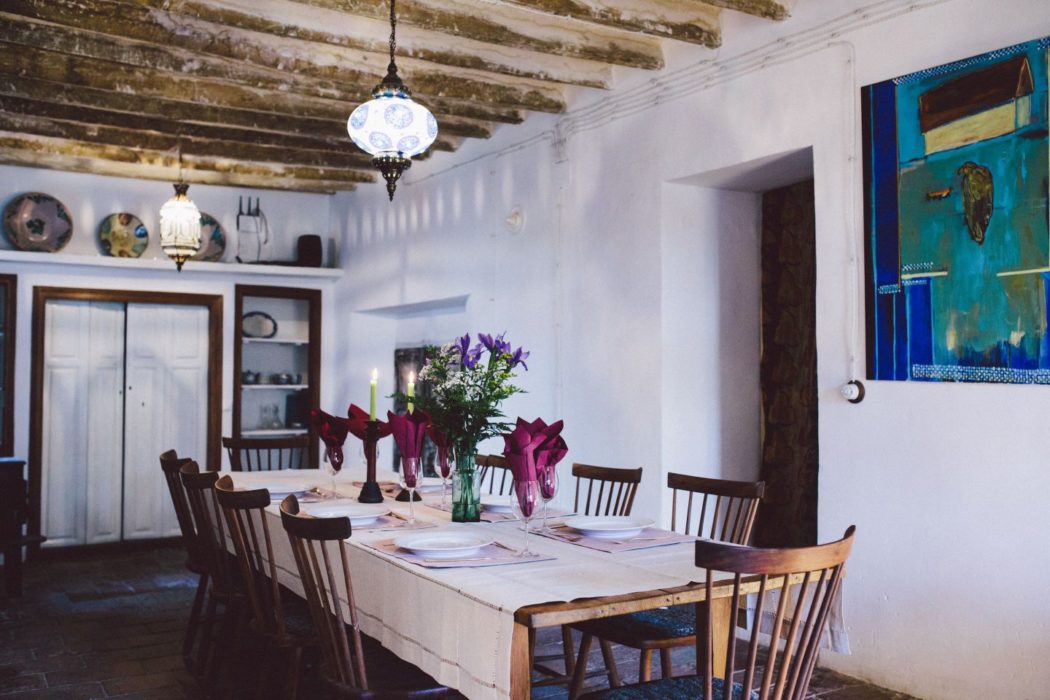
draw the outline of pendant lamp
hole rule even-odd
[[[438,131],[437,121],[429,110],[411,99],[411,93],[397,74],[395,61],[396,35],[395,0],[390,0],[390,61],[387,74],[372,92],[373,99],[357,107],[349,117],[347,125],[348,133],[355,144],[373,157],[373,164],[385,178],[389,198],[392,202],[398,179],[411,165],[411,158],[424,152],[435,141]]]
[[[162,249],[175,263],[180,272],[185,261],[197,253],[200,248],[201,216],[199,209],[187,195],[189,184],[183,182],[181,148],[179,148],[178,158],[179,168],[179,182],[174,185],[175,195],[160,208],[160,236]]]

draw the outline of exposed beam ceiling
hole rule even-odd
[[[4,0],[0,7],[0,162],[168,180],[177,177],[179,151],[189,182],[312,191],[344,190],[374,180],[369,157],[355,148],[345,134],[346,117],[386,72],[389,5],[383,0]],[[724,7],[778,20],[787,15],[784,3],[776,0],[399,0],[397,66],[416,97],[436,114],[441,132],[433,151],[454,151],[465,138],[487,138],[498,125],[520,124],[529,112],[561,113],[567,109],[565,87],[611,88],[613,66],[652,70],[663,66],[663,41],[682,41],[709,47],[721,45],[720,13]]]

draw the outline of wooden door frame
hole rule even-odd
[[[30,535],[41,535],[42,446],[44,355],[44,344],[46,325],[46,304],[50,301],[76,301],[122,303],[163,304],[205,307],[208,311],[208,405],[206,439],[207,450],[205,455],[208,469],[218,470],[221,463],[220,449],[221,439],[223,348],[223,295],[36,286],[33,291],[31,363],[29,458],[28,467],[29,516],[27,528]]]
[[[0,278],[0,285],[6,287],[6,295],[4,301],[4,335],[0,338],[0,342],[4,347],[4,366],[0,369],[3,373],[4,404],[0,420],[2,420],[2,438],[0,438],[0,456],[14,456],[14,430],[15,376],[17,309],[17,274],[2,274]]]

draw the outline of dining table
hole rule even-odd
[[[524,534],[521,521],[509,518],[495,522],[455,523],[441,505],[441,492],[423,493],[423,500],[414,504],[415,525],[408,525],[409,503],[393,499],[397,473],[379,473],[380,483],[387,482],[383,506],[391,510],[390,527],[354,528],[351,537],[341,543],[350,563],[354,599],[362,631],[405,660],[421,668],[440,683],[477,699],[530,698],[532,679],[532,650],[537,629],[627,613],[706,600],[705,571],[694,566],[693,538],[661,534],[611,552],[580,545],[577,537],[546,537],[534,532],[529,535],[529,548],[535,556],[470,557],[441,564],[403,556],[392,540],[409,532],[472,534],[507,553],[520,551]],[[290,545],[280,523],[279,496],[292,491],[314,494],[317,499],[355,499],[363,472],[351,468],[334,481],[321,470],[291,470],[279,472],[229,472],[237,489],[269,488],[274,499],[266,511],[279,583],[302,597],[303,590]],[[732,578],[721,579],[713,590],[725,592],[711,601],[713,618],[723,623],[712,644],[716,665],[725,658],[730,624]],[[571,517],[556,520],[569,526]]]

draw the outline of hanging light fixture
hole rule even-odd
[[[187,195],[189,184],[183,182],[183,173],[181,153],[181,146],[178,146],[179,183],[174,184],[175,195],[160,208],[160,236],[162,249],[175,263],[180,272],[184,263],[200,250],[201,216],[199,209]]]
[[[398,75],[395,63],[395,31],[396,27],[395,0],[390,0],[390,61],[387,75],[372,91],[373,99],[357,107],[349,117],[347,127],[350,137],[358,147],[373,156],[373,164],[382,174],[386,182],[389,197],[392,202],[398,178],[411,166],[411,158],[425,151],[434,141],[438,132],[437,121],[429,110],[412,100],[410,92]]]

